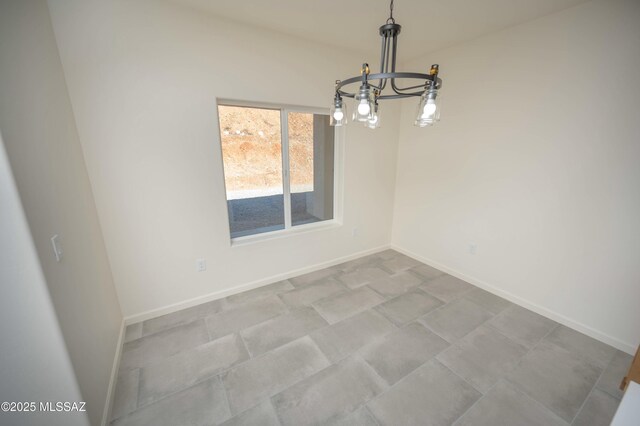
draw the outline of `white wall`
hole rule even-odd
[[[601,339],[631,353],[640,341],[640,257],[640,85],[637,78],[640,67],[640,1],[593,1],[453,48],[435,52],[408,67],[426,63],[440,63],[443,80],[443,117],[439,127],[425,130],[411,127],[415,104],[407,102],[402,107],[392,243],[401,249]],[[478,244],[477,255],[468,254],[468,244]]]
[[[87,402],[91,423],[98,424],[103,413],[122,320],[75,125],[46,2],[45,1],[2,1],[0,10],[0,123],[7,152],[49,292],[77,379],[83,399]],[[2,290],[10,293],[3,300],[25,310],[21,315],[31,315],[35,321],[43,321],[50,316],[50,310],[39,312],[45,302],[33,261],[20,270],[26,274],[11,278],[25,281],[2,282]],[[58,356],[53,336],[45,336],[53,324],[41,330],[42,343],[34,342],[23,348],[43,351],[37,354],[25,355],[25,364],[29,358],[47,355]],[[49,238],[56,233],[60,236],[65,256],[59,264],[55,262]],[[30,327],[36,324],[23,324],[17,316],[10,323],[18,335],[23,326],[30,334],[25,337],[35,338]],[[60,381],[60,394],[50,394],[52,400],[59,400],[73,390],[64,388],[66,382]],[[2,340],[2,353],[13,347],[9,340]],[[17,245],[15,256],[26,256],[25,247]],[[2,255],[12,255],[11,247],[2,246]],[[22,289],[10,289],[28,281],[30,285]],[[19,297],[34,297],[33,304]],[[13,336],[13,341],[20,343],[23,336]],[[55,369],[57,361],[53,358],[49,368]],[[38,395],[18,395],[30,400]],[[3,363],[2,369],[12,369]]]
[[[85,2],[81,0],[50,1],[52,18],[117,290],[125,316],[141,319],[144,313],[206,295],[219,294],[234,287],[389,244],[394,188],[397,138],[396,111],[386,110],[385,127],[376,132],[359,127],[349,127],[345,152],[344,226],[240,246],[230,246],[215,98],[224,98],[329,108],[335,79],[358,74],[362,56],[213,18],[176,4],[154,1]],[[195,258],[207,259],[207,272],[195,273]],[[351,237],[353,227],[358,227],[358,237]]]
[[[0,401],[33,401],[37,402],[58,401],[78,402],[82,400],[68,354],[49,295],[18,195],[4,147],[4,143],[0,143],[0,254],[0,339],[2,346],[0,357]],[[0,413],[0,424],[8,426],[13,425],[45,426],[89,425],[87,413]]]

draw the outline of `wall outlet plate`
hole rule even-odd
[[[196,259],[196,271],[198,272],[202,272],[206,270],[206,263],[205,259],[201,258],[197,258],[199,259]]]

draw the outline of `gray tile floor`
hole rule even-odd
[[[127,327],[112,415],[112,425],[515,425],[608,425],[622,396],[617,387],[631,361],[631,356],[394,251],[386,251]]]

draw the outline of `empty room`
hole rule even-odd
[[[640,0],[237,0],[0,0],[0,426],[194,426],[217,425],[292,426],[319,425],[366,426],[640,426]]]

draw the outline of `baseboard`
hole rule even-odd
[[[123,319],[120,326],[120,331],[117,343],[117,346],[115,354],[109,383],[107,393],[107,397],[105,403],[101,425],[104,426],[108,425],[111,416],[113,396],[115,391],[122,349],[124,340],[126,324],[125,326],[125,320]]]
[[[389,244],[362,251],[328,261],[301,268],[277,275],[243,284],[227,289],[215,292],[170,305],[160,308],[125,317],[124,322],[127,325],[143,321],[178,311],[187,308],[211,301],[260,287],[300,275],[308,273],[361,257],[379,252],[390,248]]]
[[[622,341],[607,334],[599,331],[579,322],[508,292],[502,290],[475,277],[470,276],[431,259],[426,258],[396,245],[392,243],[391,248],[414,259],[461,279],[509,301],[555,321],[559,323],[618,349],[631,355],[635,353],[636,349],[633,345]]]

